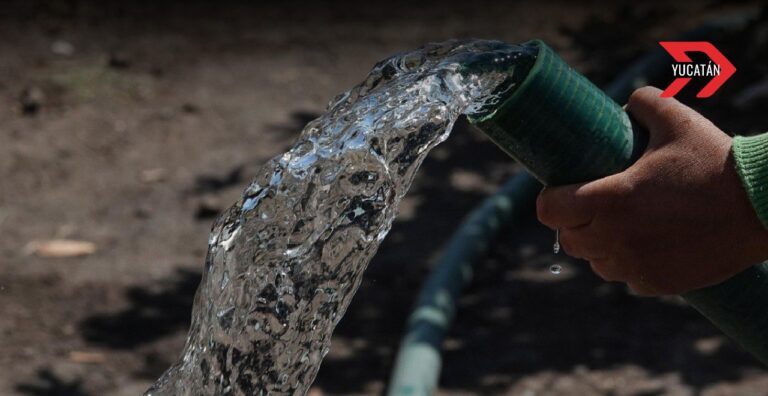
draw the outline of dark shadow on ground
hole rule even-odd
[[[216,192],[231,187],[239,185],[243,180],[243,165],[238,165],[224,174],[225,175],[201,175],[196,178],[193,192],[198,194],[212,192]]]
[[[306,124],[320,116],[318,113],[306,110],[299,110],[292,113],[289,121],[283,124],[270,125],[268,129],[274,133],[278,133],[284,136],[286,135],[293,136],[297,135],[302,131]]]
[[[84,340],[94,344],[119,349],[130,349],[187,329],[189,324],[193,297],[200,279],[200,272],[179,269],[173,277],[145,287],[132,287],[125,292],[130,305],[126,310],[110,313],[101,313],[89,317],[78,325]]]
[[[48,368],[38,369],[36,381],[29,383],[21,383],[15,386],[17,392],[25,395],[36,396],[88,396],[90,395],[82,390],[82,380],[78,379],[67,381],[60,378]]]
[[[192,301],[201,277],[201,272],[180,269],[173,276],[145,287],[132,287],[125,292],[130,306],[122,311],[92,315],[81,322],[79,328],[84,339],[91,343],[118,349],[134,348],[157,340],[188,328],[191,315]],[[233,188],[242,189],[244,184],[255,177],[261,163],[239,164],[220,174],[209,174],[199,175],[189,190],[194,195],[217,197],[217,194]],[[293,113],[290,120],[283,125],[272,125],[273,129],[295,136],[299,133],[305,124],[319,115],[308,111],[298,111]],[[224,208],[211,207],[201,204],[192,216],[202,221],[210,221]],[[152,368],[141,371],[142,376],[153,376],[158,367],[155,356],[147,358],[147,365]]]

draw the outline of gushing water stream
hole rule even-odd
[[[290,150],[266,163],[238,201],[217,219],[211,232],[203,277],[195,297],[191,328],[180,360],[165,372],[145,394],[154,396],[304,394],[311,384],[330,345],[332,331],[344,313],[360,283],[364,270],[393,223],[398,203],[406,193],[417,170],[431,148],[446,139],[455,121],[462,114],[476,114],[492,107],[507,90],[514,89],[517,79],[513,66],[533,60],[535,50],[494,41],[471,40],[433,44],[380,61],[361,84],[333,99],[324,115],[308,124]]]

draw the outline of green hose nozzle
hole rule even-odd
[[[634,162],[644,150],[646,143],[646,133],[634,133],[628,114],[601,90],[563,61],[553,50],[540,40],[533,40],[523,45],[538,48],[536,60],[525,78],[494,111],[469,120],[486,134],[503,150],[523,164],[531,173],[546,185],[561,185],[594,180],[623,170]]]

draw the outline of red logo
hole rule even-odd
[[[675,95],[695,77],[712,77],[710,82],[697,93],[696,98],[707,98],[711,96],[735,73],[736,69],[734,65],[715,47],[711,43],[702,41],[664,41],[659,43],[674,59],[677,63],[672,65],[673,75],[677,78],[662,92],[661,97],[671,97]],[[702,64],[693,63],[687,52],[700,52],[706,54],[712,61]]]

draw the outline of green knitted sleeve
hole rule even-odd
[[[733,140],[733,144],[732,148],[738,173],[747,191],[752,204],[763,225],[768,229],[768,133],[748,137],[736,136]]]

